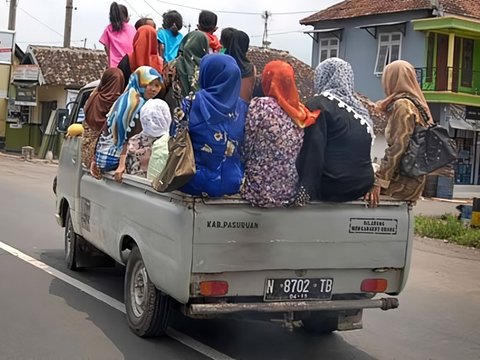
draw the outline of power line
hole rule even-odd
[[[133,10],[138,17],[142,17],[141,16],[136,10],[128,1],[124,0],[127,5]]]
[[[64,35],[61,33],[52,28],[48,25],[43,22],[22,8],[20,7],[18,7],[18,8],[33,19],[35,20],[50,30],[63,38]]]
[[[270,14],[274,15],[293,15],[298,14],[311,13],[315,13],[319,11],[317,10],[306,11],[308,10],[304,11],[300,11],[286,12],[281,12],[276,13],[274,12]]]
[[[161,16],[164,16],[156,10],[152,5],[145,0],[143,1],[156,13]]]
[[[16,43],[27,44],[41,43],[42,44],[62,44],[62,41],[47,41],[37,40],[35,41],[16,41]],[[80,39],[82,40],[72,40],[70,41],[76,43],[79,42],[84,42],[85,39]]]
[[[283,35],[283,34],[298,33],[303,33],[303,30],[292,30],[290,31],[278,32],[268,33],[268,36]],[[253,35],[249,37],[251,38],[264,37],[263,33],[262,35]]]
[[[265,13],[263,12],[248,12],[238,11],[218,10],[210,10],[216,13],[236,14],[245,15],[261,15]],[[169,5],[195,10],[207,10],[204,8],[200,8],[176,3],[160,0],[155,0],[158,2],[163,3]],[[317,10],[307,10],[303,11],[280,12],[276,12],[270,13],[272,15],[291,15],[309,13],[314,13],[319,11]],[[147,3],[149,6],[153,8],[150,4]],[[156,11],[155,8],[154,11]]]

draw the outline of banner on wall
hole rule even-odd
[[[0,30],[0,64],[5,64],[9,65],[11,64],[12,56],[14,49],[14,36],[15,32],[14,31],[6,30]]]

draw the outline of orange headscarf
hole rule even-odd
[[[396,60],[386,66],[383,71],[382,79],[382,83],[385,93],[388,96],[383,100],[378,102],[377,105],[381,110],[386,111],[390,104],[397,99],[398,96],[405,93],[417,99],[418,101],[424,108],[431,121],[432,117],[426,100],[417,80],[415,69],[409,62],[402,60]]]
[[[161,73],[163,68],[163,61],[158,54],[157,41],[157,37],[155,29],[149,25],[144,25],[139,27],[133,39],[133,52],[128,54],[130,68],[133,73],[139,66],[149,66],[154,68]]]
[[[300,101],[299,94],[296,85],[293,67],[289,64],[283,61],[275,60],[268,63],[265,67],[262,74],[262,86],[264,95],[275,98],[280,106],[292,119],[299,127],[304,128],[314,124],[321,110],[309,111]]]

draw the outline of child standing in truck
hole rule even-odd
[[[183,19],[180,13],[174,10],[172,10],[163,14],[163,28],[158,30],[157,36],[159,51],[159,55],[167,62],[174,60],[177,56],[180,44],[183,38],[183,34],[179,32],[183,26]]]
[[[209,10],[204,10],[200,12],[198,22],[197,29],[202,32],[207,36],[209,44],[209,53],[215,53],[220,52],[222,46],[218,38],[214,33],[218,29],[217,24],[217,15]]]
[[[124,5],[120,5],[115,2],[112,2],[109,15],[110,23],[105,29],[99,40],[104,46],[107,54],[108,62],[108,67],[116,67],[124,55],[132,51],[132,42],[135,35],[136,29],[128,22],[130,17],[127,9]]]

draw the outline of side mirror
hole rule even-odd
[[[70,122],[69,113],[68,109],[57,109],[56,112],[56,117],[57,131],[60,133],[66,133],[69,125],[70,125]]]

